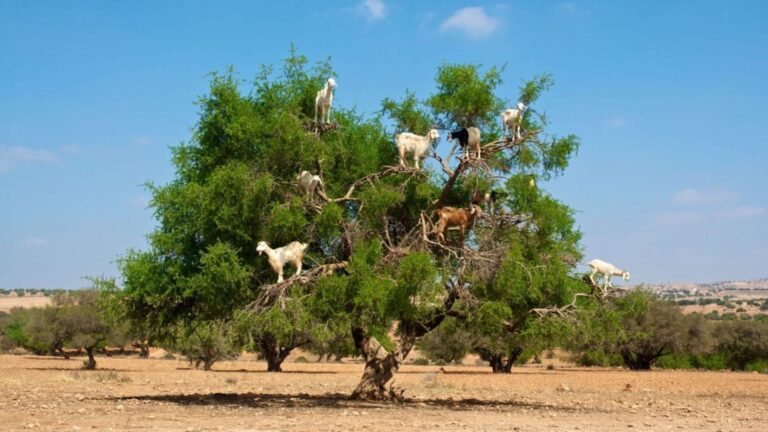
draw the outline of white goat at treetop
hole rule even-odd
[[[333,91],[337,86],[336,82],[333,78],[329,78],[323,88],[319,91],[317,93],[315,105],[315,123],[318,123],[318,115],[322,123],[330,123],[330,116],[333,99]]]
[[[607,293],[608,289],[613,287],[610,281],[612,276],[621,276],[624,281],[630,281],[630,276],[629,272],[621,269],[609,263],[599,259],[594,259],[586,264],[592,269],[590,276],[590,281],[597,286],[597,283],[594,278],[595,274],[600,274],[603,279],[603,296]]]
[[[295,275],[300,275],[302,268],[302,261],[308,244],[294,241],[285,246],[274,249],[270,248],[266,241],[260,241],[256,248],[260,256],[262,252],[267,254],[269,263],[278,276],[277,284],[284,281],[283,274],[283,269],[286,263],[291,263],[296,267],[296,271]]]
[[[419,161],[424,155],[432,142],[440,138],[438,131],[435,129],[430,129],[426,135],[422,136],[407,132],[396,134],[395,141],[399,154],[400,166],[406,166],[404,161],[406,153],[413,153],[413,157],[415,162],[415,167],[419,170]]]
[[[513,137],[519,140],[521,137],[521,125],[523,116],[527,108],[522,102],[519,102],[516,108],[512,108],[505,110],[502,114],[502,132],[508,131],[508,135]]]

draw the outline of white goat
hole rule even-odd
[[[318,123],[318,115],[322,123],[330,123],[330,116],[333,99],[333,91],[337,85],[333,78],[329,78],[323,88],[319,91],[317,93],[315,105],[315,123]]]
[[[256,249],[261,256],[262,252],[267,254],[269,263],[278,276],[277,284],[283,282],[283,269],[286,263],[292,263],[296,267],[296,271],[295,275],[300,275],[302,268],[302,261],[308,244],[294,241],[285,246],[275,249],[270,248],[266,241],[260,241]]]
[[[514,137],[519,140],[521,137],[521,125],[523,116],[527,108],[522,102],[519,102],[516,108],[512,108],[505,110],[502,114],[502,131],[507,131],[509,136]]]
[[[612,276],[621,276],[624,281],[630,281],[630,276],[629,272],[621,269],[609,263],[599,259],[594,259],[586,264],[592,269],[590,276],[590,280],[594,285],[598,285],[593,276],[599,273],[603,279],[603,295],[607,294],[609,288],[613,287],[610,281]]]
[[[434,129],[430,129],[426,135],[422,136],[407,132],[396,134],[395,141],[399,154],[400,165],[405,166],[404,160],[406,153],[413,153],[413,157],[415,162],[415,167],[419,170],[419,161],[424,155],[432,142],[440,138],[438,131]]]
[[[308,170],[304,170],[296,177],[298,189],[303,190],[308,197],[313,195],[318,189],[322,189],[324,185],[321,178],[317,175],[312,175]]]

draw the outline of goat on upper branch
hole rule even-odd
[[[512,108],[505,110],[502,114],[502,132],[506,131],[508,132],[507,136],[513,137],[518,140],[521,138],[521,125],[524,113],[528,108],[521,102],[519,102],[516,108]]]
[[[407,132],[396,135],[395,140],[399,155],[400,166],[406,166],[404,161],[406,153],[413,153],[413,156],[416,168],[419,169],[419,161],[426,153],[432,142],[437,140],[441,137],[436,129],[430,129],[426,135],[422,136]]]
[[[315,107],[315,116],[314,120],[317,124],[319,115],[321,123],[330,123],[330,115],[332,107],[333,97],[333,91],[337,86],[336,82],[333,78],[329,78],[326,83],[323,89],[317,92]]]

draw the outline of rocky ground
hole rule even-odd
[[[768,430],[768,376],[749,373],[664,371],[632,372],[624,370],[558,367],[551,371],[541,365],[518,368],[510,375],[492,375],[487,367],[469,366],[427,366],[405,366],[397,381],[406,388],[407,404],[354,402],[347,399],[363,370],[360,363],[285,363],[285,373],[265,373],[265,363],[249,360],[217,363],[213,372],[190,370],[186,362],[178,360],[123,358],[98,358],[99,371],[81,371],[82,357],[68,360],[26,355],[4,355],[0,357],[0,430],[113,431],[350,431],[538,431],[542,430],[625,431],[717,431]]]

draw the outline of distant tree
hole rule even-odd
[[[612,363],[611,356],[619,356],[627,367],[634,370],[648,370],[660,357],[677,352],[694,351],[693,347],[704,344],[708,337],[703,317],[686,318],[673,302],[660,299],[650,292],[640,289],[636,289],[617,297],[607,299],[607,303],[601,306],[581,311],[580,326],[575,332],[571,348],[582,353],[587,363],[594,361]]]
[[[221,321],[203,321],[178,327],[175,334],[163,346],[172,351],[180,353],[187,358],[191,365],[197,368],[202,367],[205,371],[210,370],[215,363],[224,360],[235,358],[241,351],[244,345],[243,340],[232,323]]]
[[[716,350],[725,356],[727,365],[734,370],[745,370],[750,363],[759,361],[768,362],[768,323],[759,321],[736,321],[719,322],[714,328],[714,335]]]

